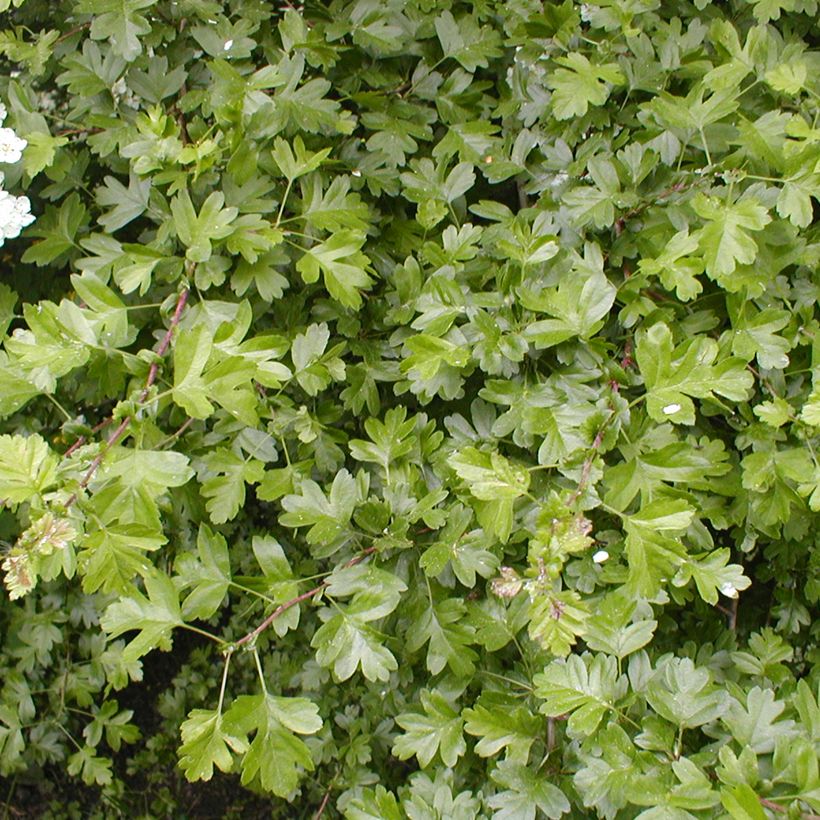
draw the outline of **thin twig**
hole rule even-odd
[[[332,782],[324,796],[314,817],[314,820],[319,820],[322,816],[329,801],[332,789],[334,784]]]
[[[123,418],[115,430],[111,433],[99,452],[94,459],[80,482],[80,489],[86,489],[101,464],[106,453],[124,437],[133,418],[129,415]],[[180,320],[189,295],[189,289],[184,289],[178,297],[175,309],[168,328],[156,352],[160,360],[168,350],[174,331]],[[159,360],[151,363],[145,385],[139,396],[139,402],[143,402],[147,397],[157,377],[159,368]],[[65,505],[66,509],[70,508],[78,499],[78,492],[74,492]],[[106,425],[98,425],[100,430]]]
[[[329,580],[325,580],[310,590],[291,599],[278,607],[253,630],[235,642],[235,646],[240,646],[252,641],[272,624],[275,620],[292,607],[312,597],[329,585]],[[377,550],[376,546],[371,546],[345,564],[344,568],[355,566]]]
[[[88,440],[82,434],[66,451],[63,455],[63,458],[68,458],[80,447]],[[92,435],[97,433],[112,423],[113,419],[108,417],[96,425],[91,432]]]
[[[55,41],[55,45],[60,43],[69,38],[75,34],[91,26],[91,22],[89,21],[78,25],[71,29],[70,29],[63,34]]]
[[[582,467],[581,476],[576,490],[572,493],[567,502],[567,506],[572,507],[586,489],[590,476],[594,461],[602,444],[604,435],[608,426],[617,415],[615,410],[612,408],[610,414],[600,426],[593,441],[590,451],[584,461]]]

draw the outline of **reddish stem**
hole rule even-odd
[[[130,415],[123,418],[115,430],[111,433],[99,452],[94,459],[80,482],[80,489],[86,489],[102,462],[105,455],[111,447],[118,443],[125,435],[132,420]],[[156,352],[160,358],[167,352],[175,329],[179,323],[189,295],[189,290],[185,289],[180,294],[177,300],[176,307],[168,328]],[[139,397],[140,403],[146,399],[157,377],[160,362],[156,361],[150,367],[146,383]],[[67,510],[79,499],[76,491],[68,500],[65,506]],[[114,420],[109,419],[94,427],[95,431],[101,430]],[[76,441],[69,450],[66,455],[70,454],[79,445]]]
[[[326,580],[312,589],[293,598],[278,607],[253,630],[235,642],[235,646],[240,646],[252,641],[272,624],[282,614],[294,606],[312,597],[328,586],[329,582]],[[343,568],[348,568],[356,565],[375,552],[377,547],[371,546],[345,564]]]

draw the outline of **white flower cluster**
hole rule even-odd
[[[28,197],[23,196],[19,197],[13,196],[1,188],[5,177],[0,171],[0,247],[4,244],[6,239],[17,237],[24,227],[32,223],[35,218],[30,212],[31,206]],[[18,137],[11,128],[0,127],[0,163],[14,163],[19,161],[27,144],[26,140]],[[4,122],[7,112],[5,107],[0,102],[0,126]]]

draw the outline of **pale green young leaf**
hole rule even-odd
[[[225,199],[224,194],[214,190],[203,203],[198,214],[195,209],[187,190],[182,190],[170,203],[174,228],[181,242],[186,248],[186,258],[192,262],[203,263],[210,259],[213,251],[212,242],[225,238],[230,235],[233,229],[231,224],[238,215],[238,208],[232,206],[224,207]]]
[[[530,478],[527,470],[514,464],[498,453],[485,453],[472,448],[467,448],[450,457],[448,462],[456,471],[458,475],[468,483],[471,493],[477,498],[485,500],[495,500],[501,498],[517,498],[525,494],[529,488]]]
[[[217,710],[193,709],[180,727],[182,743],[179,748],[179,765],[189,782],[212,779],[214,766],[225,773],[231,771],[234,763],[234,754],[243,754],[248,750],[247,737],[231,734],[223,725],[224,717]]]
[[[581,656],[572,654],[565,660],[555,660],[534,677],[535,694],[544,701],[540,708],[541,712],[551,717],[569,713],[568,728],[580,735],[591,735],[607,713],[615,708],[619,700],[627,693],[627,679],[618,675],[616,659],[602,654],[585,653]]]
[[[111,638],[133,631],[139,632],[127,645],[123,654],[135,660],[155,648],[170,650],[172,630],[183,625],[177,590],[170,578],[164,574],[154,573],[144,578],[146,596],[135,589],[129,594],[118,601],[109,605],[100,621],[101,626]]]
[[[311,480],[302,481],[299,494],[286,495],[281,502],[285,511],[278,519],[283,526],[296,528],[310,526],[306,536],[308,543],[337,547],[341,545],[341,540],[348,531],[349,522],[357,501],[357,492],[354,479],[347,470],[343,469],[336,474],[327,496],[318,484]]]
[[[333,615],[328,611],[329,619],[316,632],[311,641],[311,646],[316,649],[316,660],[321,666],[332,667],[336,679],[340,681],[348,680],[360,666],[365,679],[372,681],[388,681],[391,673],[397,671],[398,665],[394,655],[383,643],[380,635],[367,623],[353,616],[349,616],[344,613]]]
[[[372,789],[363,789],[361,796],[354,798],[345,809],[345,819],[350,820],[403,820],[395,795],[379,784]]]
[[[279,697],[265,693],[257,695],[242,695],[233,702],[223,718],[225,729],[243,737],[256,732],[241,762],[242,783],[246,785],[257,780],[263,789],[281,797],[288,796],[297,785],[302,772],[314,770],[314,763],[307,745],[296,734],[314,734],[322,728],[317,706],[306,698]]]
[[[673,581],[676,586],[685,586],[691,578],[694,578],[698,592],[702,599],[713,606],[718,602],[718,592],[731,599],[738,598],[738,593],[751,585],[751,581],[743,572],[743,567],[737,564],[728,564],[731,556],[730,550],[723,548],[702,556],[686,560]]]
[[[8,499],[13,505],[29,501],[51,487],[56,480],[57,456],[52,452],[47,443],[41,436],[35,434],[27,436],[13,435],[0,435],[0,497]]]
[[[566,590],[559,592],[537,592],[532,596],[529,613],[530,621],[528,630],[530,637],[555,655],[565,657],[579,638],[585,634],[589,611],[588,606],[575,590]]]

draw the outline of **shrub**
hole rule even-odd
[[[4,194],[18,205],[2,251],[6,274],[0,288],[0,534],[7,541],[0,660],[0,772],[12,784],[5,801],[45,816],[341,816],[361,818],[761,817],[820,813],[817,641],[820,378],[817,197],[820,190],[820,73],[815,0],[576,3],[337,0],[300,9],[263,0],[3,0]]]

